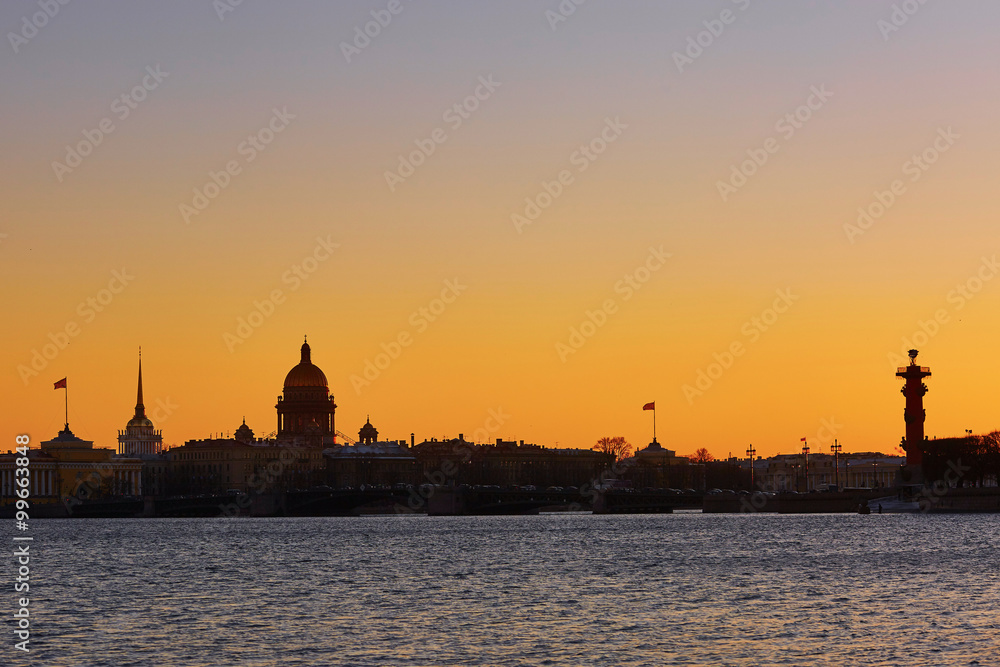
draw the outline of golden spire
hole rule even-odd
[[[143,401],[141,366],[141,345],[139,349],[138,385],[137,392],[137,402],[135,410],[135,418],[145,418],[145,411]]]

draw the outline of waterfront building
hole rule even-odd
[[[134,457],[117,456],[111,448],[94,448],[94,442],[78,438],[66,424],[56,437],[40,443],[29,451],[30,497],[36,503],[68,503],[72,499],[81,500],[142,495],[142,461]],[[0,496],[4,505],[15,501],[15,470],[17,454],[0,454]]]
[[[210,494],[225,493],[231,490],[246,493],[260,493],[269,491],[303,489],[322,483],[324,475],[324,464],[320,448],[283,443],[270,439],[257,439],[245,420],[231,437],[222,437],[188,440],[183,446],[171,448],[167,453],[170,469],[168,487],[171,494]]]
[[[244,420],[232,436],[187,440],[183,446],[170,449],[166,455],[168,471],[167,487],[172,494],[219,493],[234,492],[255,493],[306,488],[324,483],[326,474],[323,450],[336,444],[334,415],[336,406],[324,372],[312,362],[310,345],[305,341],[300,348],[300,362],[285,375],[282,394],[277,398],[277,428],[274,439],[256,437]]]
[[[568,448],[548,448],[533,444],[497,439],[495,444],[478,446],[473,453],[470,466],[474,482],[478,484],[507,486],[522,485],[533,485],[539,488],[572,486],[579,487],[599,479],[602,472],[614,463],[614,456],[590,449]]]
[[[330,392],[327,379],[323,371],[311,361],[311,348],[305,341],[300,349],[300,362],[289,371],[285,377],[282,394],[277,401],[277,439],[280,444],[287,446],[312,447],[321,449],[336,444],[335,415],[336,404]]]
[[[651,488],[662,489],[667,488],[705,490],[706,469],[704,465],[692,463],[688,457],[676,455],[675,451],[664,448],[654,439],[648,446],[636,452],[632,459],[626,459],[622,465],[627,467],[621,476],[629,482],[632,488]]]
[[[336,445],[323,451],[326,462],[327,484],[334,488],[358,488],[362,486],[389,486],[399,483],[418,483],[417,463],[405,440],[381,442],[377,440],[378,432],[368,419],[359,431],[358,442],[348,445]]]
[[[497,439],[495,444],[474,444],[464,440],[464,434],[459,434],[458,438],[442,440],[427,440],[414,446],[413,453],[417,461],[421,482],[445,484],[494,485],[503,487],[534,486],[539,488],[581,486],[599,479],[601,474],[614,463],[614,456],[589,449],[548,448],[535,444]]]
[[[170,462],[165,451],[158,454],[145,454],[136,456],[142,463],[142,477],[141,486],[143,495],[150,496],[165,496],[168,492],[168,484],[170,477]]]
[[[128,496],[155,495],[164,493],[167,469],[166,457],[162,453],[162,434],[146,415],[143,397],[141,355],[138,368],[137,396],[134,414],[123,429],[118,432],[117,451],[107,448],[95,448],[93,441],[81,439],[72,432],[67,423],[55,438],[40,443],[29,451],[31,475],[31,497],[38,502],[68,502],[72,499],[80,500]],[[6,499],[14,491],[7,480],[9,469],[13,475],[13,458],[9,462],[7,456],[0,456],[0,495]]]
[[[907,464],[907,456],[888,455],[870,452],[868,453],[854,453],[845,456],[841,455],[842,464],[841,476],[845,488],[863,489],[884,488],[890,488],[895,486],[901,469]]]
[[[897,476],[905,461],[905,457],[873,453],[839,454],[839,476],[837,466],[838,457],[828,454],[797,454],[781,454],[755,462],[755,485],[758,490],[777,492],[795,491],[800,492],[825,491],[837,486],[838,480],[841,487],[865,489],[891,487],[895,485]],[[749,471],[749,461],[745,459],[741,461],[741,466]]]

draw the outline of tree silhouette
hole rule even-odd
[[[925,442],[923,466],[925,478],[929,480],[946,480],[957,487],[970,486],[985,486],[1000,476],[1000,432],[994,431],[985,435],[973,435],[960,438],[944,438]]]
[[[616,460],[621,460],[629,457],[632,452],[632,446],[628,443],[624,437],[618,436],[614,437],[603,437],[598,440],[596,445],[591,449],[604,453],[613,455]]]
[[[715,457],[705,448],[698,448],[695,452],[690,458],[693,462],[698,463],[707,463],[715,460]]]

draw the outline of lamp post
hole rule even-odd
[[[835,457],[835,470],[837,489],[839,491],[841,490],[839,482],[839,454],[842,449],[837,440],[835,438],[835,443],[831,446],[831,450]]]
[[[804,468],[805,488],[806,493],[809,491],[808,470],[808,457],[810,450],[806,441],[803,446],[802,451],[804,458]]]
[[[751,486],[751,490],[755,489],[754,482],[754,458],[756,451],[751,443],[746,452],[750,460]]]

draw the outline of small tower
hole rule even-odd
[[[234,433],[233,439],[238,442],[245,445],[253,443],[254,439],[254,431],[248,427],[245,421],[245,416],[241,425]]]
[[[359,444],[374,444],[377,442],[378,432],[374,426],[370,422],[370,417],[366,419],[366,423],[359,431]]]
[[[917,366],[915,360],[918,354],[918,350],[912,348],[908,353],[910,364],[905,367],[899,367],[895,376],[905,378],[905,384],[901,391],[905,397],[904,421],[906,426],[905,436],[903,447],[907,454],[907,466],[913,466],[919,469],[922,463],[922,449],[924,445],[924,424],[926,413],[923,404],[923,397],[928,391],[927,386],[922,382],[924,378],[931,376],[930,368]]]

